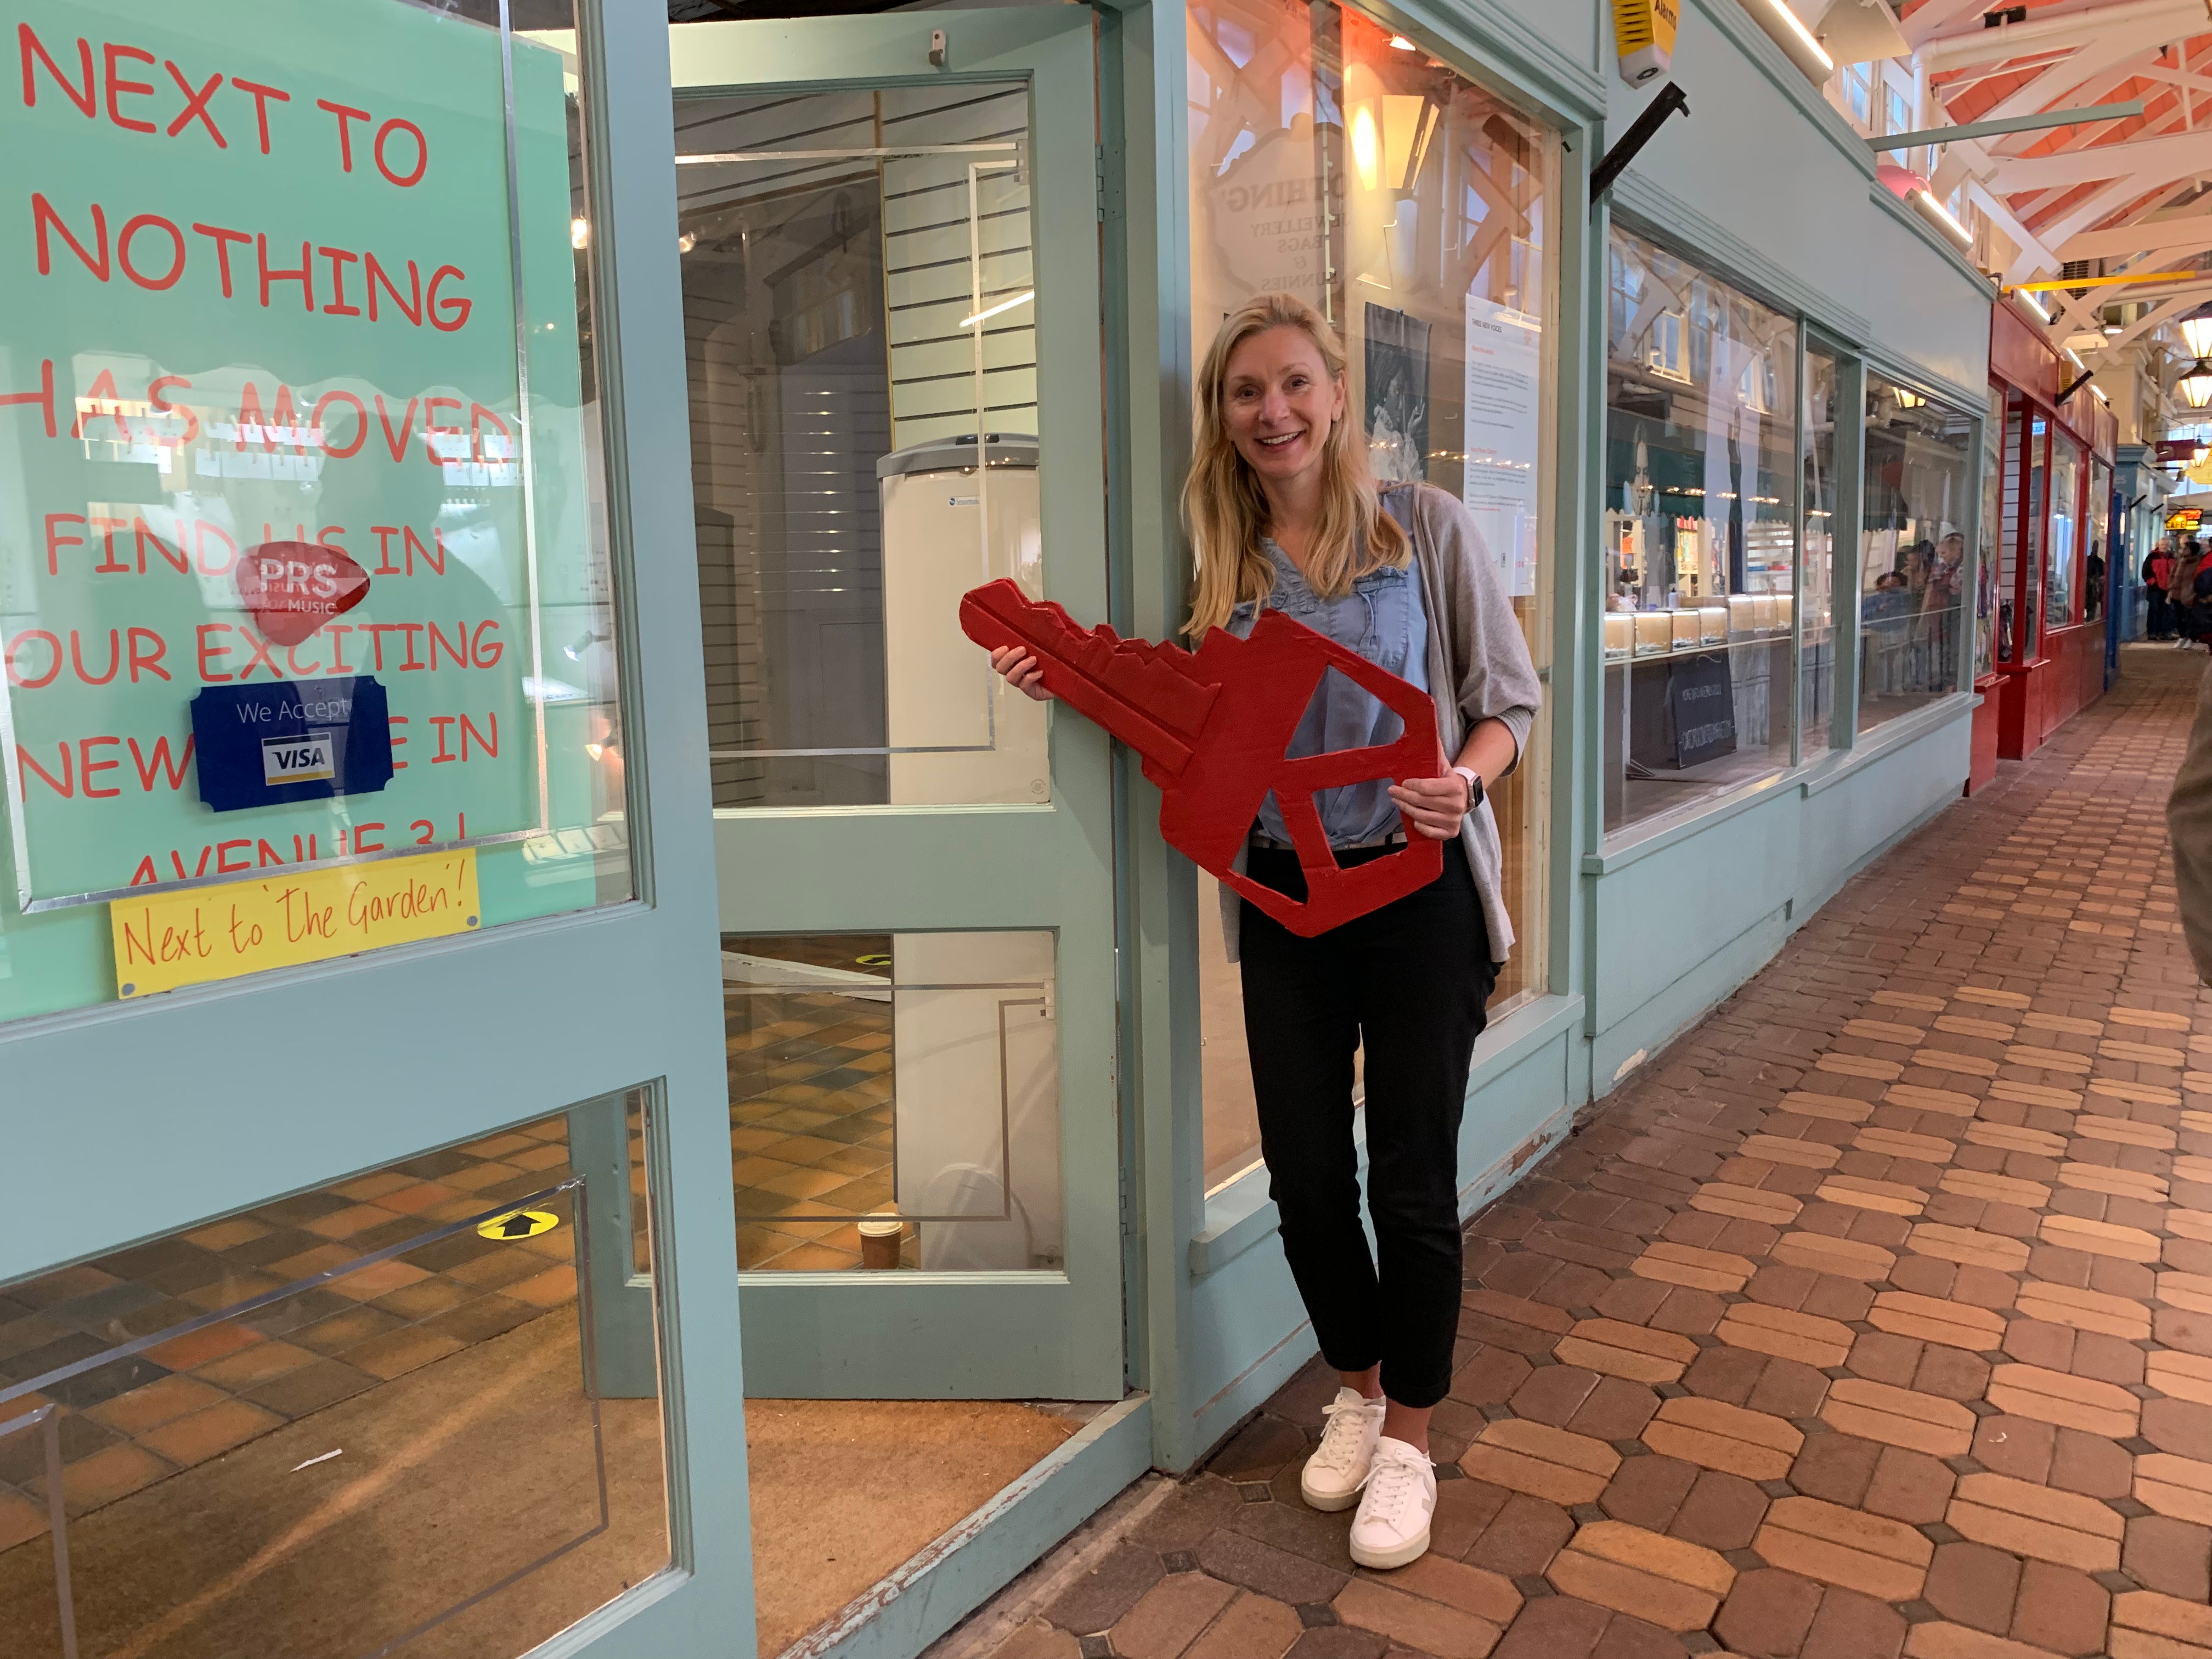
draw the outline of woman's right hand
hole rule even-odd
[[[1006,678],[1009,685],[1034,701],[1046,702],[1053,701],[1053,696],[1042,684],[1042,667],[1034,654],[1018,647],[1003,647],[993,649],[990,653],[993,668]]]

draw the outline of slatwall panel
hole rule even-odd
[[[684,258],[696,505],[714,795],[717,806],[880,798],[881,761],[765,761],[729,752],[745,749],[841,746],[881,742],[881,558],[872,464],[889,442],[881,335],[878,169],[872,159],[852,158],[679,168],[679,225],[698,240]],[[860,93],[684,102],[678,109],[678,148],[683,153],[873,148],[878,142],[873,97]],[[820,252],[830,203],[842,195],[860,230],[851,249],[870,274],[859,294],[810,305],[800,293]]]
[[[982,156],[895,156],[884,164],[884,250],[894,442],[898,447],[977,431],[973,330],[960,325],[970,312],[977,275],[971,273],[969,165],[1000,159],[996,152]],[[884,146],[1017,143],[1014,168],[989,167],[979,173],[975,191],[981,301],[985,309],[1032,289],[1026,91],[1008,88],[908,88],[881,93]],[[983,324],[983,428],[998,432],[1036,433],[1034,306],[1022,304]]]
[[[1035,321],[1028,302],[1010,307],[983,326],[981,420],[972,314],[1031,289],[1025,88],[1012,85],[686,100],[677,107],[678,155],[770,152],[776,159],[679,167],[679,228],[692,240],[684,261],[695,491],[714,795],[717,806],[855,803],[888,799],[888,764],[881,756],[763,758],[745,750],[881,746],[884,742],[882,538],[876,459],[890,450],[981,430],[1036,432]],[[983,145],[1008,149],[946,155],[788,156],[784,153]]]

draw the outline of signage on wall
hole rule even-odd
[[[26,913],[380,856],[520,840],[546,825],[569,763],[544,737],[548,705],[583,695],[546,677],[542,649],[585,560],[540,555],[583,546],[586,496],[563,60],[554,49],[399,0],[327,9],[242,0],[212,8],[24,0],[12,10],[0,131],[19,164],[0,273],[0,751],[5,761],[9,873]]]
[[[1735,751],[1738,739],[1729,655],[1716,652],[1669,663],[1667,710],[1674,734],[1674,766],[1684,769]]]
[[[1524,597],[1535,592],[1540,479],[1541,330],[1538,319],[1472,295],[1466,300],[1463,501],[1480,530],[1486,547],[1510,594]]]
[[[199,799],[216,813],[382,791],[393,777],[392,737],[386,689],[372,676],[204,689],[191,701],[191,717]]]
[[[125,1000],[174,988],[472,931],[482,922],[476,849],[290,871],[280,877],[125,897],[107,906],[118,995]]]

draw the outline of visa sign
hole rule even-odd
[[[334,780],[336,774],[334,733],[324,730],[301,736],[264,738],[261,742],[264,781],[271,785]]]

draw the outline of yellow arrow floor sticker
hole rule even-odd
[[[504,1242],[535,1237],[560,1225],[560,1218],[553,1213],[535,1210],[521,1210],[495,1218],[478,1225],[476,1231],[483,1238]]]

